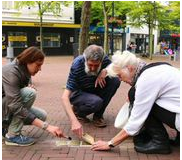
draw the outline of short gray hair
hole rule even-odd
[[[116,52],[116,54],[112,56],[112,62],[107,68],[107,74],[111,77],[115,77],[117,76],[117,72],[119,68],[120,69],[127,67],[125,66],[131,65],[135,67],[137,67],[137,66],[140,61],[140,59],[136,57],[136,55],[128,51],[124,51],[123,53],[120,52]]]
[[[85,49],[83,54],[85,58],[86,61],[90,60],[97,61],[102,61],[104,56],[104,51],[102,47],[97,45],[91,45],[89,46]]]

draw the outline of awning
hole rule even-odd
[[[104,27],[90,26],[90,31],[94,33],[104,33],[105,29],[105,27]],[[129,30],[127,27],[124,32],[124,29],[125,28],[114,28],[113,31],[115,34],[119,34],[127,32],[126,33],[130,32],[129,31]],[[112,30],[109,26],[109,34],[110,32],[111,34]]]

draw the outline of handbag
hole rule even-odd
[[[117,115],[116,119],[115,120],[114,126],[117,128],[118,128],[122,129],[127,122],[129,118],[132,106],[131,106],[129,102],[125,102],[125,103],[121,108]]]

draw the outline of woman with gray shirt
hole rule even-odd
[[[2,108],[3,115],[2,120],[3,118],[3,131],[5,138],[5,144],[8,145],[27,146],[32,144],[35,142],[33,138],[27,137],[22,135],[21,132],[24,124],[30,125],[34,125],[43,129],[51,133],[55,136],[63,137],[63,133],[59,127],[50,125],[46,121],[47,113],[43,110],[39,108],[32,107],[36,97],[36,90],[33,85],[29,84],[31,76],[34,76],[37,72],[41,70],[41,67],[44,61],[45,54],[42,51],[35,47],[29,47],[20,54],[17,57],[14,61],[2,67],[2,104],[3,110]]]

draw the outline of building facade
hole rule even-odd
[[[38,11],[38,7],[33,7],[29,6],[25,7],[20,11],[14,8],[16,1],[3,1],[2,4],[2,52],[5,57],[7,53],[7,47],[13,47],[14,54],[15,56],[22,52],[26,48],[32,46],[40,46],[40,27],[39,18],[37,15]],[[81,10],[77,11],[74,6],[74,2],[69,2],[71,3],[67,6],[62,5],[60,15],[54,16],[53,13],[47,12],[43,15],[43,49],[46,55],[74,55],[74,50],[78,50],[78,42],[80,29],[81,25],[80,24]],[[148,52],[149,44],[148,27],[145,26],[141,28],[134,28],[130,26],[125,27],[127,28],[114,28],[113,34],[110,26],[109,33],[109,48],[111,48],[111,41],[113,38],[113,47],[114,51],[119,50],[123,51],[127,49],[127,45],[132,42],[136,45],[135,49],[131,52],[138,54],[147,54]],[[97,44],[103,46],[104,40],[104,27],[96,27],[97,29],[91,26],[90,29],[89,44]],[[154,49],[154,53],[156,53],[157,44],[159,40],[159,34],[155,29],[154,34]],[[111,54],[111,49],[110,49],[108,54]]]
[[[16,1],[3,1],[2,4],[2,43],[3,55],[6,55],[7,47],[13,47],[14,53],[15,56],[19,54],[23,50],[28,47],[33,46],[40,46],[40,27],[39,18],[37,14],[38,12],[38,7],[28,7],[30,6],[25,7],[19,11],[14,8]],[[72,47],[74,43],[78,43],[78,39],[80,24],[75,24],[75,17],[74,2],[69,2],[71,3],[67,6],[62,5],[60,15],[54,16],[53,13],[47,12],[43,16],[43,48],[46,55],[73,55],[73,47]]]

